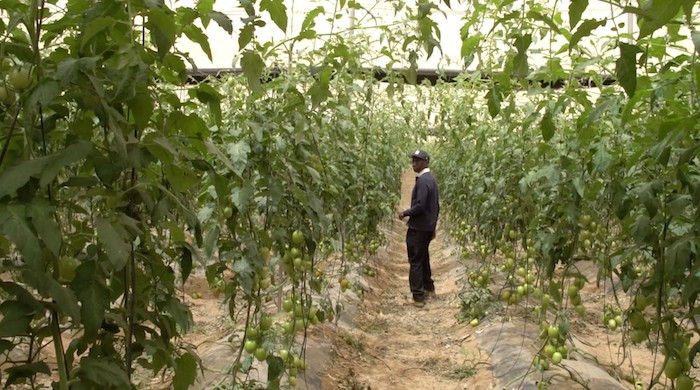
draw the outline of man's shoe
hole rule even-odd
[[[426,290],[424,292],[425,299],[433,299],[436,297],[436,293],[435,290],[430,291]]]
[[[419,308],[423,308],[425,306],[425,302],[423,301],[413,301],[413,306]]]

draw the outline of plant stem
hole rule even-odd
[[[63,349],[58,312],[56,310],[52,310],[51,315],[52,319],[51,330],[52,330],[53,342],[55,350],[57,365],[59,377],[58,390],[68,390],[69,388],[68,368],[66,364],[64,348]]]

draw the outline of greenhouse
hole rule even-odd
[[[695,0],[240,0],[0,0],[0,386],[9,389],[339,389],[343,390],[562,389],[692,389],[698,387],[700,262],[700,125],[700,34],[696,30],[700,9]]]

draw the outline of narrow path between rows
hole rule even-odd
[[[458,293],[461,289],[465,269],[447,243],[447,233],[439,230],[436,238],[431,245],[431,261],[437,296],[429,300],[424,308],[417,308],[411,305],[411,297],[408,281],[408,265],[405,243],[406,225],[397,219],[385,231],[389,243],[379,254],[376,265],[378,270],[377,276],[370,281],[370,290],[360,304],[354,322],[356,327],[340,335],[333,367],[323,388],[388,390],[407,389],[491,389],[492,378],[485,359],[480,353],[473,336],[475,330],[466,323],[458,323],[459,303]],[[414,179],[413,173],[409,171],[402,178],[401,208],[408,207]]]

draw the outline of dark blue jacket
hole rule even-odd
[[[439,213],[439,192],[436,180],[430,172],[426,172],[417,178],[412,192],[411,201],[411,208],[404,211],[403,214],[410,217],[408,223],[408,227],[416,230],[425,231],[435,231]]]

